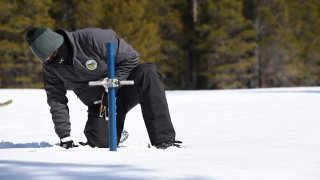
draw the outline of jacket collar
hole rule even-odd
[[[70,47],[71,45],[70,51],[69,49],[70,58],[71,62],[69,63],[74,64],[74,62],[73,61],[77,51],[75,44],[74,37],[72,36],[72,32],[66,31],[67,30],[58,29],[54,32],[58,32],[57,33],[62,35],[67,42],[68,40],[67,45],[68,43]]]

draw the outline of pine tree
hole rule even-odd
[[[82,1],[75,0],[71,0],[67,1],[63,0],[55,0],[50,9],[50,13],[52,17],[57,23],[57,28],[69,30],[74,30],[82,28],[91,27],[100,27],[103,22],[105,17],[104,16],[105,7],[102,0],[80,0]]]
[[[158,31],[161,37],[161,53],[158,60],[156,62],[160,68],[164,75],[166,81],[166,85],[171,89],[176,89],[187,88],[187,77],[186,73],[187,69],[187,63],[189,59],[187,52],[184,48],[188,41],[188,37],[186,34],[186,27],[183,21],[184,17],[183,11],[187,8],[187,1],[183,0],[159,0],[155,1],[149,1],[146,10],[147,15],[146,17],[149,21],[153,22],[157,22],[158,27]]]
[[[297,50],[295,64],[291,64],[289,68],[294,69],[296,76],[292,80],[294,85],[311,86],[316,85],[320,85],[320,50],[319,52],[320,44],[320,1],[314,0],[307,1],[297,1],[291,2],[289,10],[290,15],[287,22],[290,26],[293,33],[296,39],[294,45]]]
[[[24,38],[24,34],[27,28],[34,26],[52,25],[54,23],[47,13],[51,4],[51,0],[45,0],[41,1],[33,0],[14,0],[8,1],[0,1],[0,45],[0,87],[12,87],[41,87],[42,83],[41,66],[38,60],[31,53]]]
[[[140,62],[157,62],[161,54],[160,51],[161,39],[158,33],[158,27],[156,22],[152,22],[148,20],[146,10],[147,4],[147,0],[125,0],[121,1],[113,0],[103,2],[104,10],[104,20],[101,25],[104,28],[110,28],[115,30],[119,37],[123,38],[129,43],[139,52],[140,56]]]
[[[255,34],[251,22],[245,19],[242,13],[242,0],[221,0],[219,1],[204,1],[200,4],[202,9],[201,20],[197,28],[201,40],[198,46],[201,56],[200,62],[202,75],[203,79],[206,79],[206,88],[241,88],[256,87],[256,80],[254,51],[256,45],[254,40]]]
[[[258,71],[259,87],[271,87],[292,86],[297,85],[298,80],[301,75],[304,66],[299,57],[300,48],[301,44],[298,39],[294,31],[296,27],[295,24],[299,22],[299,18],[294,18],[295,14],[301,13],[301,7],[297,8],[297,1],[291,1],[289,2],[273,0],[269,0],[267,1],[260,1],[255,4],[255,15],[254,19],[255,25],[255,29],[257,33],[257,44],[258,44],[256,53],[258,65],[257,67]]]

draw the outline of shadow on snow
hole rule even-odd
[[[22,180],[45,179],[57,179],[80,180],[86,180],[90,179],[99,180],[104,180],[109,179],[116,180],[157,179],[188,179],[197,179],[201,180],[208,179],[213,179],[208,177],[194,176],[184,176],[177,178],[163,177],[159,177],[156,175],[151,175],[157,171],[153,169],[138,168],[130,165],[110,165],[85,164],[63,163],[30,162],[26,161],[0,160],[0,179]]]
[[[43,142],[37,143],[39,142],[25,143],[18,143],[14,144],[16,143],[2,141],[1,143],[0,141],[0,149],[18,148],[43,148],[50,147],[54,146],[52,145],[47,142]]]
[[[0,160],[0,179],[14,179],[18,180],[45,179],[75,179],[79,180],[98,179],[140,179],[142,178],[119,177],[119,175],[115,175],[115,173],[121,173],[122,171],[127,173],[131,171],[134,172],[141,172],[142,175],[144,171],[151,171],[145,169],[135,168],[130,166],[124,165],[101,165],[83,164],[61,163],[32,162],[22,161]]]

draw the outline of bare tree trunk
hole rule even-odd
[[[263,80],[262,75],[263,77],[262,61],[260,45],[261,35],[260,25],[259,20],[256,20],[254,26],[254,27],[256,31],[256,36],[257,44],[255,52],[256,60],[256,69],[258,85],[259,88],[263,87]]]
[[[197,0],[193,0],[193,22],[196,23],[198,19],[197,3]]]

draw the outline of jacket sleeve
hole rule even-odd
[[[137,65],[138,67],[139,59],[139,53],[133,49],[134,48],[123,39],[119,38],[118,39],[118,56],[121,56],[123,53],[123,58],[118,58],[117,57],[118,61],[116,59],[116,68],[115,77],[119,79],[120,80],[126,80],[128,77],[132,69],[134,69]]]
[[[64,84],[49,67],[44,66],[43,69],[43,73],[44,85],[47,96],[47,102],[50,107],[50,110],[55,129],[56,134],[61,138],[69,136],[71,131],[70,127],[70,123],[69,110],[67,103],[68,103],[68,100],[66,96],[66,88],[65,90]]]

